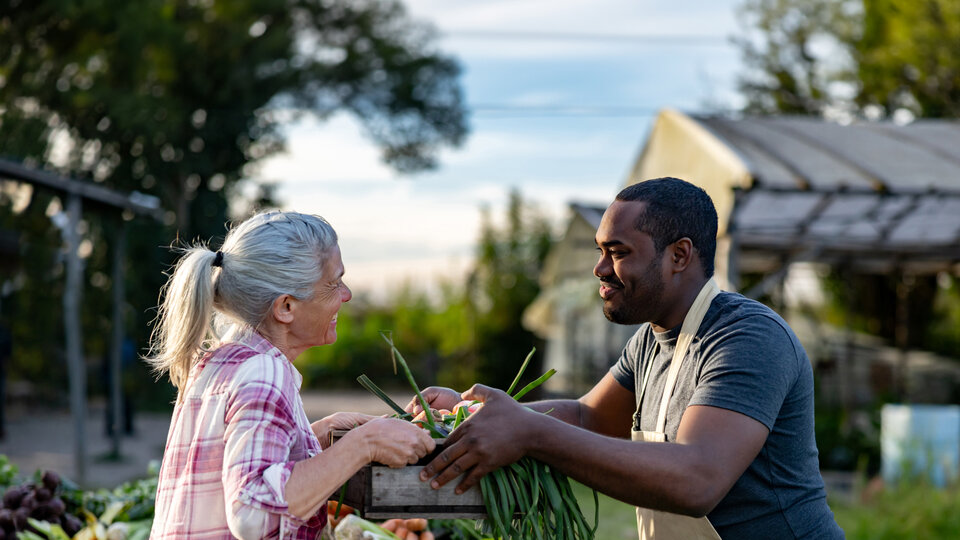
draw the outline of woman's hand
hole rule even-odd
[[[409,422],[393,418],[381,418],[371,419],[360,427],[351,431],[350,436],[361,436],[369,456],[369,461],[381,463],[392,468],[399,468],[416,463],[419,459],[433,450],[436,444],[427,431]]]
[[[311,424],[311,428],[321,445],[321,448],[326,449],[330,444],[330,433],[335,430],[349,430],[364,424],[370,420],[377,417],[370,415],[353,412],[337,412]]]
[[[432,386],[420,391],[430,408],[452,410],[454,406],[462,400],[461,394],[449,388]],[[417,396],[413,396],[410,402],[406,405],[405,410],[415,415],[423,411]]]

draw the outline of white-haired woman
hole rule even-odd
[[[427,432],[405,421],[341,412],[310,424],[298,393],[302,378],[291,362],[307,348],[335,342],[338,310],[352,295],[342,279],[344,271],[335,231],[321,217],[289,212],[271,212],[256,215],[231,230],[217,253],[201,245],[185,249],[166,286],[148,360],[160,374],[167,374],[178,392],[161,468],[151,538],[316,538],[326,524],[326,499],[361,467],[373,460],[396,468],[414,462],[435,447]],[[334,445],[324,449],[330,430],[357,427]]]

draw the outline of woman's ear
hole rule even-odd
[[[271,315],[277,322],[284,323],[288,323],[293,322],[297,299],[288,294],[284,294],[275,299],[271,307]]]

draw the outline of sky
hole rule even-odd
[[[438,48],[461,63],[461,81],[469,114],[470,133],[462,147],[442,150],[436,170],[402,177],[381,162],[378,150],[364,135],[359,123],[344,113],[322,123],[307,118],[287,127],[287,151],[265,160],[255,178],[275,183],[284,209],[323,215],[337,229],[346,272],[345,281],[357,293],[380,301],[404,281],[428,290],[439,278],[458,279],[472,263],[480,228],[482,207],[488,207],[495,222],[503,215],[510,191],[516,189],[562,232],[571,201],[607,205],[622,186],[658,111],[667,107],[689,112],[735,109],[739,104],[735,79],[742,70],[739,53],[729,39],[739,28],[734,11],[740,0],[470,0],[405,0],[411,18],[432,25],[439,33]]]

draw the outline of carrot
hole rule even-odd
[[[435,535],[430,531],[423,531],[420,536],[420,540],[435,540]]]
[[[423,518],[414,518],[410,519],[407,519],[405,523],[407,528],[409,531],[418,532],[425,530],[427,525],[427,520]]]
[[[405,540],[407,536],[408,530],[404,525],[400,525],[394,533],[396,536],[403,540]]]
[[[347,515],[355,513],[355,508],[345,504],[341,504],[340,512],[337,518],[341,518]],[[328,514],[332,516],[336,511],[338,501],[329,500],[327,504],[327,510]]]
[[[409,531],[404,539],[405,540],[419,540],[418,534],[416,532],[410,531],[410,533]]]
[[[404,520],[396,518],[392,519],[383,522],[380,526],[384,529],[391,532],[395,532],[399,526]]]

